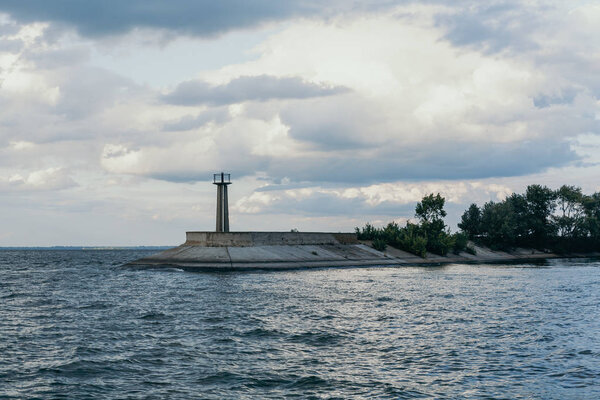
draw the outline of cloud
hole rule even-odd
[[[206,82],[197,80],[184,82],[178,85],[174,91],[161,97],[166,103],[180,105],[197,105],[201,104],[220,105],[233,104],[248,101],[265,101],[275,99],[301,99],[333,95],[345,92],[347,89],[340,87],[333,87],[306,82],[298,77],[286,77],[282,78],[265,75],[257,76],[243,76],[232,80],[226,84],[213,86]]]
[[[239,199],[232,208],[234,212],[249,214],[283,213],[320,216],[333,215],[362,218],[366,221],[365,216],[389,216],[406,220],[414,217],[415,204],[429,193],[441,193],[446,199],[448,206],[473,202],[483,202],[491,200],[500,200],[512,193],[512,189],[506,186],[485,181],[442,181],[417,183],[400,181],[389,183],[353,187],[349,188],[316,186],[292,189],[276,185],[267,190],[258,190]]]
[[[535,5],[522,2],[506,1],[496,2],[489,2],[469,4],[469,6],[456,7],[445,13],[441,13],[436,16],[436,21],[439,26],[443,26],[447,31],[445,38],[449,40],[456,45],[463,46],[472,46],[491,53],[497,52],[507,48],[515,48],[521,51],[535,49],[537,45],[528,34],[540,28],[543,23],[539,15],[544,13]]]
[[[17,20],[26,22],[41,21],[50,21],[76,27],[81,34],[88,36],[99,36],[125,33],[136,27],[167,29],[184,33],[211,36],[231,29],[249,27],[260,23],[285,17],[306,9],[301,2],[284,2],[264,0],[249,2],[241,0],[205,1],[174,0],[167,3],[159,0],[139,0],[111,2],[100,0],[92,0],[83,2],[76,0],[58,0],[51,3],[43,0],[22,1],[16,0],[7,0],[2,2],[0,10],[8,13]]]
[[[216,108],[204,111],[195,116],[187,115],[172,121],[166,122],[163,126],[163,130],[168,131],[185,131],[201,127],[209,123],[223,124],[231,119],[230,112],[225,108]]]
[[[539,172],[547,168],[564,166],[578,158],[568,142],[543,140],[519,143],[498,143],[492,144],[455,141],[423,142],[418,145],[376,150],[324,153],[320,156],[302,157],[272,160],[267,174],[275,179],[287,178],[292,181],[333,182],[343,182],[350,184],[393,181],[400,179],[418,180],[453,179],[476,179],[492,177],[517,176]]]
[[[280,116],[283,123],[290,127],[290,136],[300,141],[309,143],[316,149],[327,151],[339,151],[362,148],[376,148],[389,139],[390,131],[386,124],[390,121],[372,102],[355,93],[351,93],[332,99],[315,99],[299,103],[280,106]]]
[[[211,129],[172,136],[170,142],[164,146],[143,146],[139,148],[129,148],[121,144],[106,145],[102,157],[102,165],[106,170],[117,173],[144,176],[171,181],[194,181],[203,176],[208,176],[214,170],[226,169],[238,177],[249,176],[264,173],[271,181],[283,181],[292,183],[313,182],[355,184],[395,181],[399,179],[415,180],[456,179],[479,179],[491,177],[518,176],[539,172],[548,168],[568,165],[579,157],[568,141],[546,139],[534,141],[489,144],[484,142],[452,141],[423,141],[417,144],[408,144],[398,147],[393,146],[339,149],[335,151],[302,147],[302,143],[291,136],[278,119],[269,122],[242,119],[229,122],[214,131]]]
[[[188,132],[172,132],[163,145],[129,146],[123,143],[111,143],[104,146],[101,157],[101,164],[104,169],[112,173],[142,176],[174,182],[192,182],[204,179],[215,171],[226,170],[239,177],[252,175],[259,171],[267,170],[272,158],[289,150],[294,151],[295,144],[289,141],[285,127],[278,119],[268,121],[238,118],[221,125],[209,126]]]
[[[221,0],[217,1],[205,0],[173,0],[166,2],[159,0],[134,0],[109,2],[102,0],[57,0],[50,2],[43,0],[4,0],[0,6],[0,10],[23,22],[45,21],[75,27],[80,34],[93,37],[122,34],[137,28],[146,28],[171,31],[176,33],[209,37],[235,29],[250,28],[264,23],[302,16],[327,15],[337,12],[349,11],[358,9],[365,10],[389,7],[389,1],[374,0],[362,1],[335,0],[325,3],[315,0],[290,0],[286,1],[272,0]]]
[[[29,52],[25,52],[24,56],[36,66],[39,70],[49,70],[57,68],[63,68],[71,66],[79,65],[89,60],[90,51],[87,47],[81,46],[69,48],[39,48]]]
[[[303,21],[273,35],[259,47],[261,56],[255,60],[231,66],[206,74],[202,80],[184,82],[165,98],[172,103],[209,105],[247,102],[225,117],[224,108],[206,109],[193,116],[188,115],[163,125],[165,130],[182,133],[169,135],[169,144],[138,146],[136,163],[106,161],[102,164],[109,170],[175,181],[189,180],[220,165],[240,176],[264,174],[272,181],[344,183],[350,185],[396,180],[477,179],[531,174],[572,163],[579,158],[567,139],[583,132],[598,131],[599,123],[593,113],[597,106],[596,100],[571,81],[557,81],[552,74],[539,74],[531,63],[518,58],[490,56],[474,50],[459,50],[443,38],[443,31],[432,28],[426,17],[413,22],[388,16],[344,20],[344,24]],[[333,88],[347,88],[334,95],[322,95],[322,87],[307,82],[331,82]],[[541,99],[563,99],[563,93],[573,97],[571,101],[550,101],[542,107]],[[382,42],[380,37],[397,37],[395,42]],[[260,129],[276,133],[271,137]],[[300,101],[280,101],[292,97]],[[207,82],[225,82],[213,86]],[[436,15],[426,10],[424,16]]]
[[[5,191],[41,191],[60,190],[78,186],[65,169],[57,167],[51,167],[41,170],[31,171],[24,173],[15,173],[8,176],[0,177],[0,187]]]

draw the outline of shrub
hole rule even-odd
[[[426,256],[427,246],[427,238],[422,235],[418,225],[407,223],[406,227],[401,229],[396,237],[390,243],[392,246],[417,255],[424,258]]]
[[[456,233],[452,236],[454,236],[454,242],[453,251],[455,254],[459,254],[461,252],[466,250],[468,242],[468,238],[467,234],[463,233]]]
[[[435,236],[428,240],[427,245],[427,250],[432,252],[443,256],[447,255],[450,250],[453,249],[455,243],[455,239],[453,235],[451,235],[444,231],[442,231]]]
[[[406,251],[410,252],[423,258],[427,257],[426,256],[427,248],[427,238],[420,236],[416,236],[411,238],[408,244]]]
[[[372,243],[372,247],[377,250],[383,252],[387,248],[387,244],[385,240],[381,239],[374,239]]]
[[[357,237],[357,239],[362,240],[374,240],[382,237],[382,230],[376,228],[368,222],[362,230],[356,226],[355,230]]]

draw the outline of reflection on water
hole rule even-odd
[[[600,399],[600,263],[592,260],[554,260],[542,265],[454,265],[443,267],[300,270],[296,271],[210,274],[127,270],[118,265],[148,254],[141,251],[0,251],[0,398],[276,398],[298,396],[304,398],[487,398]]]

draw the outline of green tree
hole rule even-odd
[[[517,225],[514,211],[512,203],[507,200],[502,202],[489,202],[485,203],[482,210],[481,225],[482,233],[485,239],[486,244],[493,248],[498,248],[505,249],[515,246],[517,239]]]
[[[554,226],[550,220],[552,214],[555,208],[556,193],[545,186],[537,185],[531,185],[527,187],[525,195],[527,201],[528,209],[527,222],[530,229],[530,237],[532,245],[538,247],[546,247],[549,238],[554,234]]]
[[[592,246],[597,250],[600,246],[600,192],[597,192],[589,196],[584,196],[583,201],[583,205],[585,217],[584,227],[586,236],[590,238]]]
[[[529,205],[525,195],[513,193],[504,200],[504,202],[510,210],[510,218],[509,225],[506,226],[507,231],[512,231],[511,245],[529,246],[528,245],[531,235],[530,218]]]
[[[600,247],[600,192],[585,196],[579,187],[565,185],[554,191],[542,185],[529,185],[524,195],[514,193],[501,202],[487,202],[480,210],[474,203],[464,213],[459,226],[463,232],[469,234],[470,238],[496,248],[508,249],[514,246],[548,248],[558,252],[597,251]],[[459,238],[455,238],[455,250],[461,247]]]
[[[564,185],[555,192],[556,198],[556,206],[558,214],[551,217],[556,231],[560,237],[569,238],[581,237],[584,233],[585,218],[583,200],[584,197],[581,188]]]
[[[478,236],[481,232],[481,211],[477,205],[473,203],[463,214],[461,218],[461,222],[457,226],[464,232],[465,232],[469,239],[473,239]]]
[[[446,255],[449,249],[453,247],[454,241],[447,231],[443,218],[447,215],[444,209],[445,199],[439,193],[436,195],[430,194],[422,198],[421,202],[417,203],[415,210],[415,216],[419,219],[420,225],[420,229],[427,241],[427,250],[442,255]]]
[[[439,193],[434,196],[433,193],[422,198],[421,202],[418,202],[415,209],[415,216],[420,219],[421,224],[430,224],[441,221],[443,222],[443,218],[447,215],[444,209],[445,200]]]

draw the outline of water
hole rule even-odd
[[[119,268],[122,263],[150,254],[146,251],[0,251],[0,399],[172,398],[416,398],[599,399],[600,391],[600,261],[556,260],[543,265],[497,266],[455,265],[443,267],[298,270],[300,271],[208,274],[171,271],[140,271]]]

